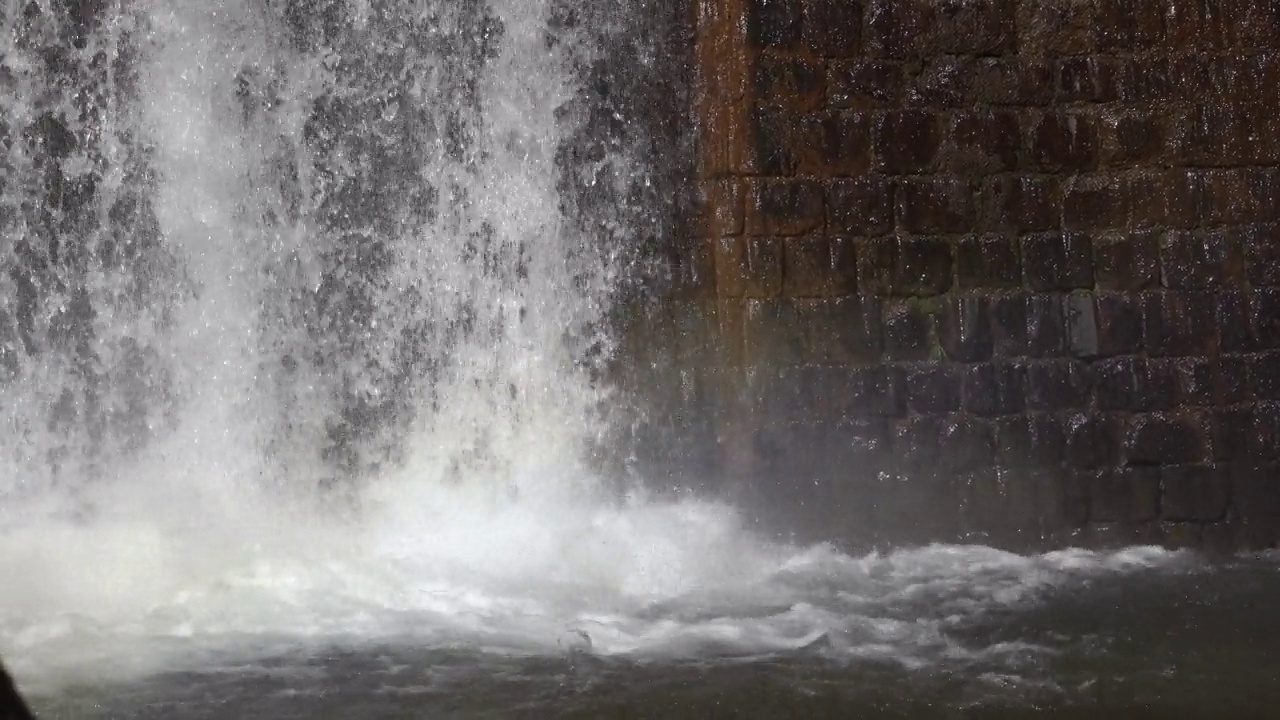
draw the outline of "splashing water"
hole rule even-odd
[[[1032,602],[1045,590],[1081,577],[1184,562],[1164,551],[1066,552],[1028,558],[981,548],[935,547],[853,559],[826,546],[803,549],[768,542],[745,531],[733,509],[710,500],[654,501],[638,490],[622,500],[593,480],[591,452],[604,435],[600,410],[610,399],[588,360],[623,262],[563,217],[555,155],[573,115],[560,112],[576,93],[569,38],[553,38],[550,4],[538,0],[287,3],[245,0],[109,3],[93,18],[49,4],[9,1],[3,9],[3,178],[0,187],[0,652],[31,688],[129,678],[200,662],[212,653],[269,653],[284,644],[388,638],[430,646],[463,645],[505,653],[589,652],[654,657],[761,654],[809,648],[837,658],[875,657],[916,665],[1017,648],[965,646],[948,631],[985,613]]]

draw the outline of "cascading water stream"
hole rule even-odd
[[[935,548],[852,559],[824,546],[802,549],[766,542],[744,531],[734,510],[714,501],[619,499],[594,480],[590,452],[606,434],[600,408],[611,399],[590,365],[622,263],[566,218],[555,178],[577,76],[546,0],[379,2],[119,1],[71,13],[58,3],[8,1],[2,17],[0,258],[0,653],[29,687],[48,690],[313,644],[394,641],[518,653],[557,653],[586,636],[594,653],[660,656],[789,652],[824,638],[823,653],[921,663],[1002,654],[1005,648],[964,648],[946,630],[992,608],[1021,604],[1070,577],[1145,567],[1174,557],[1157,551],[1021,557],[979,548]]]

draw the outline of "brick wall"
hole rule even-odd
[[[648,471],[735,497],[769,526],[858,545],[964,539],[1014,547],[1151,542],[1224,548],[1270,546],[1280,537],[1280,134],[1280,4],[1259,0],[702,0],[695,7],[699,210],[674,265],[673,285],[631,323],[631,381],[650,405],[634,439]]]

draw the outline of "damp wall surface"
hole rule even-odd
[[[622,375],[645,412],[632,428],[635,466],[675,488],[723,494],[769,531],[861,547],[963,540],[1014,548],[1151,543],[1228,550],[1273,546],[1280,537],[1280,71],[1280,5],[1262,0],[703,0],[690,10],[694,41],[695,199],[665,275],[647,301],[630,306]]]

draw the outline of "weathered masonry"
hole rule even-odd
[[[698,209],[674,261],[674,283],[633,326],[635,381],[649,400],[649,428],[638,444],[653,470],[737,497],[775,527],[864,546],[881,542],[976,541],[1017,548],[1150,542],[1224,549],[1275,545],[1280,533],[1280,4],[1270,0],[700,0],[694,8]]]

